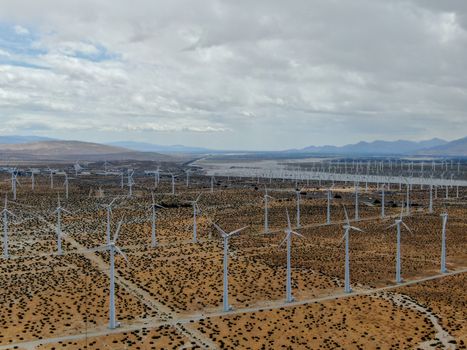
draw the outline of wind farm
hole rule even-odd
[[[467,2],[458,0],[249,1],[123,0],[115,1],[1,0],[0,19],[0,350],[159,350],[163,349],[296,350],[308,349],[383,350],[408,349],[467,349],[467,60]]]
[[[365,348],[378,344],[381,348],[400,347],[465,348],[466,341],[465,308],[449,306],[465,303],[464,285],[467,273],[465,204],[467,163],[436,160],[433,170],[422,175],[420,163],[401,160],[330,160],[326,158],[311,163],[290,159],[264,171],[249,161],[241,173],[204,165],[205,159],[184,163],[116,162],[89,162],[75,172],[75,164],[62,165],[58,172],[67,180],[51,186],[50,168],[36,164],[33,169],[11,168],[1,173],[0,191],[4,194],[2,280],[0,296],[3,301],[0,349],[50,349],[64,346],[71,349],[134,348],[276,348],[282,346],[301,348]],[[454,174],[447,181],[441,171]],[[443,288],[443,296],[435,291]]]

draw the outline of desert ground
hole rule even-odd
[[[160,175],[159,181],[139,169],[135,171],[130,197],[127,177],[122,184],[119,174],[70,174],[68,199],[65,193],[64,178],[56,173],[53,189],[48,175],[36,175],[34,191],[28,174],[18,176],[17,199],[13,200],[9,173],[0,175],[0,194],[7,197],[9,258],[0,258],[0,349],[281,349],[397,349],[465,349],[467,345],[467,296],[465,289],[467,274],[467,188],[436,189],[432,213],[428,212],[429,188],[414,185],[410,190],[410,208],[403,207],[406,200],[406,187],[395,185],[385,190],[385,216],[381,215],[381,188],[374,184],[359,184],[358,219],[355,212],[355,187],[353,183],[335,183],[331,193],[330,224],[326,224],[328,182],[250,177],[206,176],[196,171],[192,173],[187,184],[185,168],[173,166]],[[120,221],[121,229],[116,243],[128,260],[118,253],[115,257],[115,307],[119,327],[109,330],[109,251],[97,248],[106,244],[106,205],[112,202],[110,229],[112,238]],[[245,226],[244,230],[230,238],[228,255],[229,311],[223,311],[223,241],[214,223],[228,233]],[[287,254],[284,241],[288,210],[292,228],[300,234],[291,238],[291,277],[294,302],[285,301]],[[349,244],[351,293],[344,293],[344,245],[342,239],[346,222],[345,209],[352,225],[362,230],[349,232]],[[401,283],[395,283],[396,245],[396,227],[390,227],[402,213],[405,225],[401,233]],[[446,236],[446,273],[440,272],[442,213],[448,213]],[[157,247],[151,247],[152,193],[155,202],[163,207],[156,211]],[[58,255],[56,227],[58,199],[62,207],[61,222],[63,255]],[[197,197],[197,243],[193,237],[193,202]],[[268,232],[264,226],[266,188],[268,195]],[[300,222],[297,217],[297,190],[300,194]],[[170,173],[174,175],[174,195]]]

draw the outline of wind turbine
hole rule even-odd
[[[328,226],[331,222],[331,216],[330,218],[331,213],[330,212],[332,189],[335,186],[333,185],[327,189],[327,212],[326,223]]]
[[[265,188],[265,194],[263,198],[265,204],[264,211],[264,232],[267,233],[269,232],[268,211],[268,200],[271,199],[275,199],[269,195],[268,196],[267,188]]]
[[[157,210],[161,208],[166,208],[156,203],[155,204],[154,192],[151,193],[152,197],[152,203],[150,207],[152,211],[151,226],[151,247],[154,248],[157,246],[156,231],[156,219],[157,219],[156,215]]]
[[[197,243],[198,242],[197,235],[197,213],[198,215],[201,211],[198,205],[198,202],[201,196],[201,192],[196,199],[196,200],[189,202],[192,204],[193,210],[193,243]]]
[[[446,226],[448,217],[448,213],[444,213],[440,215],[442,219],[442,235],[441,256],[441,267],[440,271],[441,273],[445,273],[447,272],[446,265]]]
[[[286,236],[279,246],[280,247],[285,241],[287,246],[287,262],[286,285],[286,302],[289,303],[295,300],[292,295],[291,274],[291,237],[293,234],[302,238],[304,238],[304,236],[292,230],[288,211],[286,208],[287,222],[288,225],[286,231],[285,229]]]
[[[175,195],[175,178],[176,176],[172,173],[170,173],[171,177],[171,194],[174,195]]]
[[[56,228],[57,242],[57,252],[58,256],[63,254],[62,249],[62,238],[63,234],[61,230],[61,213],[64,212],[70,214],[72,214],[70,212],[65,209],[61,207],[60,201],[60,197],[58,195],[58,205],[55,211],[56,214],[57,212],[57,224]]]
[[[53,189],[54,187],[53,171],[54,170],[49,168],[50,176],[49,174],[50,178],[50,188]]]
[[[190,178],[190,174],[191,170],[189,169],[188,169],[185,171],[186,175],[186,186],[188,189],[190,182],[189,183]]]
[[[406,191],[406,215],[410,215],[410,190],[409,185],[407,182]]]
[[[400,246],[401,232],[401,223],[411,234],[412,232],[408,226],[403,222],[403,207],[402,205],[399,219],[396,219],[394,224],[390,225],[387,229],[396,226],[397,230],[397,238],[396,259],[396,283],[400,283],[402,282],[401,275],[401,250]]]
[[[3,239],[3,256],[6,260],[7,259],[9,258],[8,233],[8,215],[15,216],[12,212],[8,210],[7,205],[7,196],[5,193],[5,200],[4,209],[2,210],[3,218],[3,226],[4,230]]]
[[[349,236],[350,230],[356,230],[354,231],[364,232],[364,231],[356,227],[350,225],[350,223],[345,206],[343,206],[345,215],[346,223],[343,227],[344,229],[344,234],[341,240],[341,243],[345,238],[345,282],[344,289],[345,293],[349,293],[353,291],[352,290],[350,286],[350,272],[349,249]]]
[[[135,183],[133,179],[134,170],[132,169],[128,169],[127,174],[128,172],[128,182],[129,192],[128,196],[131,197],[132,197],[132,188]]]
[[[301,196],[301,192],[303,189],[304,188],[300,189],[301,190],[296,189],[296,208],[297,212],[296,217],[297,228],[299,228],[301,227],[300,220],[300,206]]]
[[[433,213],[433,185],[431,182],[430,186],[429,199],[429,213]]]
[[[75,176],[78,176],[78,172],[81,172],[83,168],[80,166],[79,161],[76,161],[74,165]]]
[[[381,218],[385,219],[385,185],[384,183],[381,187]]]
[[[36,173],[34,169],[31,169],[31,190],[34,191],[35,189],[35,173]]]
[[[359,196],[359,184],[357,181],[355,184],[355,221],[358,221],[359,219],[359,202],[358,204]]]
[[[212,223],[221,235],[223,239],[224,250],[223,263],[223,312],[227,312],[233,309],[229,304],[228,297],[228,249],[229,239],[234,235],[247,228],[248,226],[238,229],[229,233],[227,233],[221,228],[216,224]]]
[[[15,169],[11,174],[12,174],[11,182],[13,195],[13,200],[16,201],[17,185],[17,184],[20,185],[20,183],[17,178],[17,173]]]
[[[126,256],[122,251],[116,244],[123,220],[123,218],[119,223],[113,238],[108,244],[101,246],[94,250],[98,251],[102,251],[106,250],[109,251],[110,257],[110,292],[109,315],[109,328],[112,329],[118,328],[120,324],[116,321],[115,310],[115,253],[120,254],[125,260],[128,264],[128,260]]]
[[[159,185],[160,179],[160,167],[157,167],[157,169],[154,175],[155,175],[155,188]]]
[[[211,186],[210,190],[212,194],[214,191],[214,183],[215,179],[213,174],[211,177]]]
[[[65,180],[64,179],[65,192],[65,196],[67,200],[69,196],[69,185],[68,176],[66,172],[64,172]]]
[[[109,204],[102,204],[100,205],[106,209],[106,240],[107,244],[110,244],[111,238],[110,231],[112,208],[112,206],[117,199],[119,197],[115,197]]]

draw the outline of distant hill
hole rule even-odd
[[[43,141],[49,141],[54,140],[53,138],[37,136],[29,136],[11,135],[1,136],[0,134],[0,144],[18,144],[34,142]]]
[[[88,142],[74,141],[42,141],[38,142],[17,144],[0,144],[0,151],[4,159],[31,160],[85,160],[89,161],[106,160],[125,160],[130,159],[135,160],[168,161],[175,160],[172,157],[153,152],[140,152],[131,150],[124,148]]]
[[[161,145],[149,143],[142,142],[128,141],[119,141],[106,144],[113,146],[122,147],[138,151],[149,152],[172,153],[219,153],[220,151],[213,150],[205,148],[197,147],[192,147],[181,145]]]
[[[383,141],[379,140],[371,142],[362,141],[355,144],[350,144],[338,147],[339,146],[310,146],[297,151],[315,153],[338,154],[370,155],[369,154],[383,155],[398,154],[411,154],[422,150],[440,146],[447,144],[448,142],[444,140],[436,138],[429,140],[416,142],[403,140],[391,141]]]
[[[445,144],[433,147],[420,151],[419,154],[427,155],[440,156],[450,156],[467,157],[467,137],[465,137],[460,139],[449,142]]]

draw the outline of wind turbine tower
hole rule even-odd
[[[229,241],[232,236],[247,228],[248,226],[238,229],[229,233],[227,233],[221,228],[216,224],[214,223],[215,228],[219,231],[223,239],[224,246],[223,267],[223,312],[227,312],[233,309],[232,308],[229,303],[228,296],[228,253]]]
[[[279,246],[280,247],[285,241],[287,248],[287,262],[286,283],[286,302],[289,303],[295,300],[292,295],[291,272],[291,236],[294,235],[304,238],[303,235],[292,230],[288,211],[286,208],[287,221],[288,225],[286,231],[285,229],[286,236]]]

